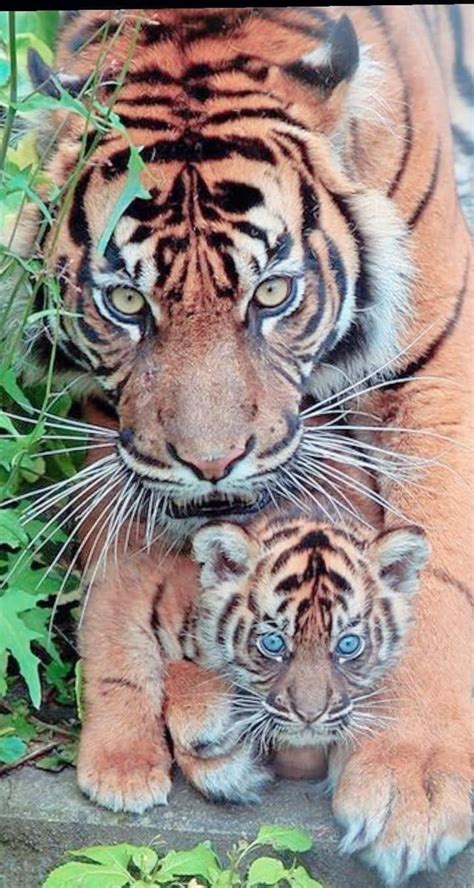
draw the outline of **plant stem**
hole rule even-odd
[[[17,66],[16,43],[16,32],[15,11],[8,11],[9,35],[10,79],[10,101],[7,113],[4,131],[0,153],[0,169],[3,170],[12,131],[14,120],[16,115],[17,89]]]

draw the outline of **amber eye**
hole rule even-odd
[[[139,314],[144,308],[146,303],[144,298],[140,292],[131,288],[120,286],[111,290],[108,295],[109,302],[116,311],[123,315],[131,316]]]
[[[261,307],[266,308],[274,308],[284,303],[290,294],[292,289],[292,283],[290,278],[284,277],[272,277],[261,283],[256,289],[254,293],[254,298]]]

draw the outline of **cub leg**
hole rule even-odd
[[[164,707],[165,720],[173,742],[175,759],[186,779],[206,796],[216,801],[227,801],[239,803],[255,802],[259,800],[261,790],[270,779],[270,774],[256,757],[250,745],[240,740],[241,729],[232,706],[233,692],[228,683],[217,674],[194,663],[181,660],[168,663]]]

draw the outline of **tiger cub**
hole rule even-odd
[[[165,702],[165,718],[173,742],[175,757],[187,779],[209,798],[242,802],[256,800],[269,775],[262,765],[262,754],[273,748],[302,747],[320,748],[356,739],[364,730],[373,731],[380,716],[377,682],[398,659],[411,620],[413,596],[429,550],[422,529],[411,526],[369,535],[359,526],[348,529],[320,521],[282,517],[246,529],[227,522],[211,524],[199,530],[193,540],[193,556],[200,565],[201,592],[181,640],[185,661],[169,663]],[[158,633],[170,633],[164,623]]]

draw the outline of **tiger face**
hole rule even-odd
[[[305,395],[330,393],[349,372],[356,377],[387,357],[387,330],[393,350],[399,310],[407,295],[405,232],[389,200],[349,180],[336,147],[350,104],[349,85],[358,75],[359,47],[348,18],[300,34],[291,53],[276,18],[267,46],[258,39],[262,23],[258,17],[229,15],[225,55],[210,58],[209,44],[190,39],[197,20],[181,21],[179,12],[159,10],[159,22],[152,16],[113,107],[128,131],[128,141],[114,131],[103,137],[76,186],[63,224],[46,238],[45,248],[62,290],[59,347],[65,357],[94,379],[116,411],[120,426],[119,457],[132,474],[161,499],[155,514],[173,518],[208,517],[257,511],[268,501],[267,485],[296,454],[301,437],[300,406]],[[102,251],[104,228],[124,190],[131,144],[140,148],[146,194],[128,203]],[[67,122],[66,136],[51,160],[50,171],[60,185],[71,175],[83,138],[83,121],[78,118]],[[113,54],[124,57],[135,21],[130,14],[115,40]],[[59,62],[68,59],[67,38],[77,43],[81,22],[75,19],[65,34]],[[169,20],[169,37],[155,45],[145,35]],[[87,46],[73,68],[82,73],[96,50]]]
[[[191,656],[200,656],[207,666],[227,676],[243,694],[246,736],[256,734],[277,746],[319,745],[353,737],[365,728],[375,727],[370,701],[377,698],[379,680],[399,657],[411,619],[413,595],[417,587],[418,575],[427,558],[428,546],[422,530],[414,526],[383,532],[371,540],[315,521],[272,522],[263,535],[250,536],[246,531],[227,523],[211,525],[198,531],[194,539],[194,556],[201,565],[202,598],[195,645],[188,639]]]

